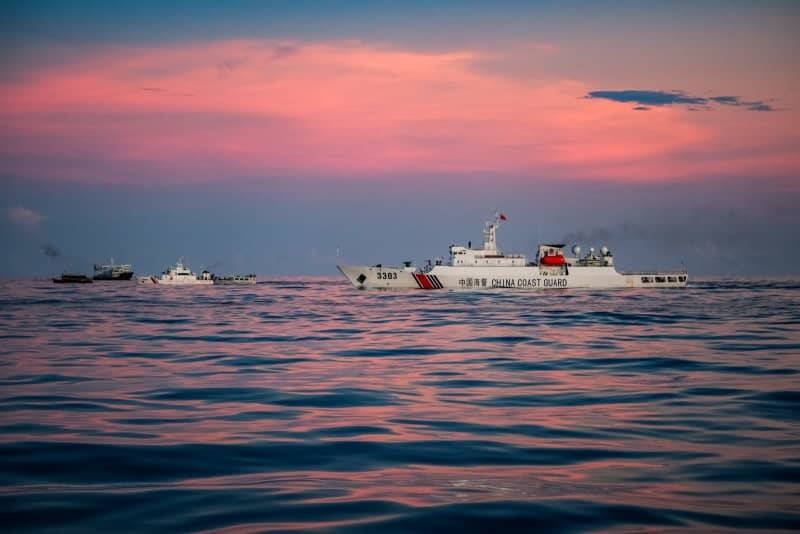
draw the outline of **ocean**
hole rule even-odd
[[[789,279],[691,279],[689,288],[668,290],[436,291],[358,291],[341,278],[262,279],[251,287],[163,287],[114,282],[70,286],[30,280],[0,282],[0,523],[4,531],[284,531],[371,532],[800,531],[800,281]]]

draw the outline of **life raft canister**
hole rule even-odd
[[[555,265],[557,266],[565,264],[565,259],[563,255],[560,254],[556,255],[546,255],[541,258],[540,263],[542,265]]]

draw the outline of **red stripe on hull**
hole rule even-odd
[[[414,275],[419,283],[422,285],[423,289],[433,289],[433,286],[431,282],[428,278],[426,274],[420,273]]]

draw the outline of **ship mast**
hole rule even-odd
[[[484,239],[483,250],[489,252],[497,252],[496,236],[496,232],[501,220],[498,212],[496,212],[494,222],[486,222],[483,229]]]

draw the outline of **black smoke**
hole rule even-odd
[[[43,253],[48,257],[53,258],[57,258],[61,256],[60,251],[50,244],[46,244],[42,246]]]

